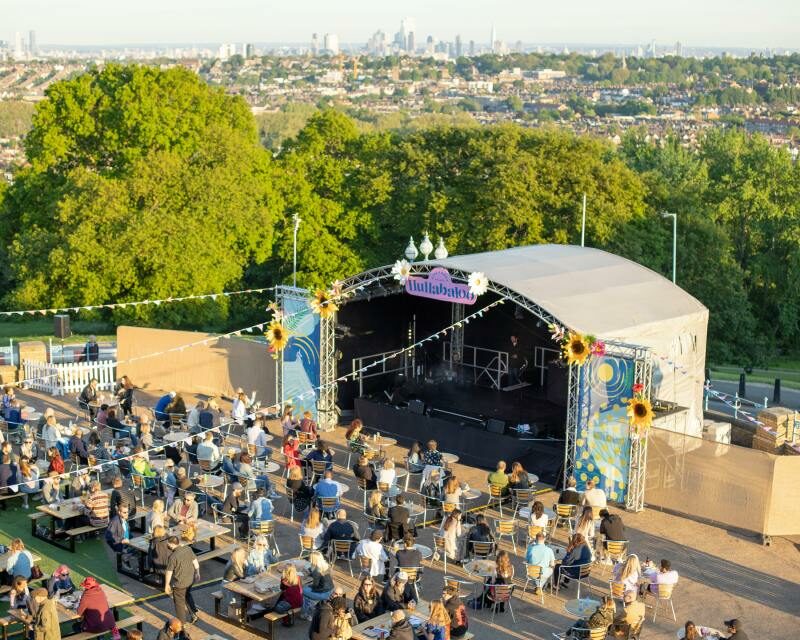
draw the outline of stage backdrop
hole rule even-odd
[[[297,290],[287,287],[279,293],[283,310],[287,318],[286,326],[290,333],[290,339],[282,355],[282,399],[290,401],[295,409],[294,415],[298,417],[307,410],[312,413],[314,420],[318,420],[317,411],[318,387],[320,383],[320,316],[312,312],[308,302],[308,292],[304,290]]]
[[[634,362],[623,358],[605,356],[591,358],[586,365],[580,367],[579,372],[582,377],[581,393],[586,395],[588,406],[588,423],[577,425],[575,476],[580,490],[584,489],[587,480],[594,479],[598,486],[604,489],[609,499],[615,502],[624,502],[627,486],[630,447],[627,411],[627,401],[631,396],[634,379]]]

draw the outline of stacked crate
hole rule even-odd
[[[773,407],[760,411],[757,418],[761,424],[756,430],[753,441],[753,449],[775,453],[781,453],[784,443],[787,439],[787,432],[791,439],[794,411],[781,407]]]

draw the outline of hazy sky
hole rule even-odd
[[[800,0],[676,0],[656,2],[649,0],[585,0],[534,2],[530,0],[408,0],[390,3],[385,0],[131,0],[0,0],[0,39],[12,39],[15,31],[36,30],[38,43],[79,44],[101,44],[179,42],[265,42],[308,41],[312,32],[338,34],[341,42],[363,42],[378,28],[392,36],[404,16],[414,18],[418,43],[430,34],[439,39],[452,40],[458,32],[465,41],[488,42],[492,23],[496,24],[498,38],[514,44],[518,39],[528,43],[566,42],[639,44],[653,40],[668,46],[679,40],[686,46],[800,47]]]

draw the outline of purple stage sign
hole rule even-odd
[[[422,277],[410,276],[406,279],[405,290],[411,295],[444,301],[472,305],[478,297],[471,293],[468,285],[453,283],[449,273],[445,268],[438,267],[431,270],[427,278]]]

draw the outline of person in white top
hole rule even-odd
[[[605,492],[601,488],[596,488],[595,483],[592,479],[586,481],[586,489],[583,495],[581,504],[585,506],[604,508],[607,506],[607,500]]]
[[[386,460],[382,469],[379,471],[377,483],[385,483],[391,486],[395,484],[396,476],[395,466],[392,460]]]
[[[201,400],[188,412],[187,417],[187,426],[190,431],[194,429],[199,429],[199,417],[201,412],[205,407],[205,403]]]
[[[57,444],[62,436],[60,428],[56,421],[55,416],[49,416],[43,429],[42,436],[46,449],[49,450],[50,448],[57,447]]]
[[[661,559],[659,569],[656,573],[648,572],[650,579],[649,591],[653,593],[657,593],[657,585],[661,584],[676,585],[679,579],[679,575],[677,571],[671,569],[671,564],[669,560]]]
[[[529,523],[530,525],[542,527],[542,529],[546,531],[548,525],[549,517],[544,511],[544,504],[540,501],[535,501],[531,509]]]
[[[209,462],[212,467],[218,464],[221,460],[221,455],[218,447],[213,441],[213,432],[209,431],[205,433],[204,440],[197,448],[197,456],[198,460],[205,460]]]
[[[262,426],[258,422],[254,422],[247,430],[248,445],[256,445],[256,457],[261,457],[267,452],[267,436]]]
[[[365,557],[371,559],[370,574],[374,578],[382,573],[388,575],[388,557],[382,543],[383,533],[382,529],[375,529],[371,534],[369,540],[365,539],[361,540],[356,547],[355,552],[355,557]]]
[[[231,418],[238,424],[243,424],[247,414],[247,410],[248,400],[243,391],[240,391],[234,399],[232,405]]]

